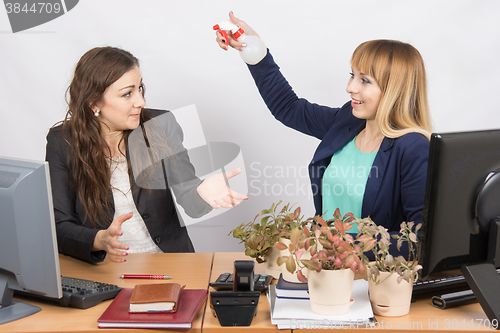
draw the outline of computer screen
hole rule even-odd
[[[62,298],[61,281],[57,246],[49,171],[48,163],[0,157],[0,304],[0,324],[15,320],[37,312],[41,309],[29,304],[12,299],[14,291],[20,291],[31,294],[54,298]]]
[[[490,174],[500,171],[500,130],[446,133],[440,134],[434,133],[431,137],[425,198],[424,202],[423,219],[419,260],[423,267],[421,274],[424,278],[434,273],[456,269],[465,264],[486,262],[488,258],[489,229],[485,226],[480,227],[477,215],[485,214],[492,215],[491,219],[500,215],[500,197],[494,197],[497,192],[493,192],[485,199],[492,200],[495,204],[491,213],[489,207],[481,207],[476,204],[478,194]]]
[[[464,132],[441,134],[433,134],[431,137],[425,199],[424,203],[419,262],[423,267],[420,277],[425,278],[435,273],[459,268],[479,303],[491,322],[500,322],[500,276],[497,270],[500,264],[500,130]]]

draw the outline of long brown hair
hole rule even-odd
[[[69,93],[68,109],[63,124],[63,131],[69,131],[70,162],[74,171],[72,176],[76,193],[86,213],[86,218],[96,227],[109,225],[112,218],[107,213],[112,206],[112,201],[110,180],[111,176],[107,156],[111,156],[110,148],[101,135],[101,125],[91,108],[100,102],[106,89],[127,72],[139,65],[138,59],[128,52],[119,48],[109,47],[97,47],[86,52],[77,63],[72,81],[67,90],[67,96]],[[149,118],[145,113],[141,111],[141,125],[145,123]],[[122,138],[126,144],[131,131],[125,131]]]
[[[372,40],[360,44],[353,53],[351,60],[352,67],[374,78],[377,82],[383,93],[377,112],[376,118],[380,129],[384,136],[394,138],[399,137],[410,132],[418,132],[429,138],[432,131],[432,126],[428,107],[426,73],[423,60],[417,49],[409,44],[394,40]]]

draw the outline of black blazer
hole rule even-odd
[[[190,162],[187,152],[182,144],[183,138],[182,131],[171,112],[144,108],[143,112],[149,112],[154,118],[145,124],[145,131],[148,132],[148,123],[153,122],[163,128],[169,148],[175,154],[169,157],[163,156],[163,161],[158,161],[151,167],[158,169],[154,174],[174,179],[173,184],[167,184],[165,177],[161,177],[160,186],[145,181],[139,186],[136,182],[138,176],[131,172],[131,187],[135,204],[145,223],[153,240],[163,252],[194,252],[194,248],[185,227],[180,224],[171,192],[168,187],[172,188],[177,200],[183,207],[189,216],[198,217],[210,212],[212,208],[200,197],[196,190],[201,181],[196,177],[194,168]],[[69,133],[62,137],[62,124],[51,129],[47,136],[46,159],[49,163],[59,252],[88,262],[95,263],[104,260],[106,254],[104,251],[92,252],[91,247],[96,234],[100,230],[93,227],[89,220],[85,218],[86,214],[74,188],[73,171],[69,158],[70,154]],[[141,141],[133,138],[142,138],[146,144],[150,143],[143,139],[142,131],[140,127],[129,136],[129,146],[127,150],[127,158],[130,162],[131,154],[147,154],[148,147],[141,147]],[[133,151],[129,148],[132,140],[139,141],[135,146],[140,148]],[[112,221],[114,214],[114,208],[107,212]]]

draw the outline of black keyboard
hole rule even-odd
[[[82,309],[86,309],[94,306],[105,300],[116,298],[114,297],[123,289],[115,285],[89,280],[61,276],[62,293],[63,297],[59,299],[34,294],[16,290],[16,294],[21,296],[32,297],[49,301],[64,307],[69,307],[69,306]]]
[[[209,285],[218,291],[221,290],[233,290],[233,277],[234,277],[232,273],[224,273],[219,276],[215,282],[211,282]],[[272,281],[273,277],[269,275],[263,274],[254,274],[254,290],[257,291],[265,292]]]
[[[86,309],[94,306],[105,300],[112,299],[120,292],[121,288],[116,285],[89,280],[61,276],[62,289],[63,293],[63,297],[59,301],[60,306],[69,306],[82,309]]]
[[[423,281],[416,281],[413,285],[413,295],[417,295],[426,293],[431,292],[440,292],[444,290],[451,289],[455,289],[460,290],[470,289],[463,275],[454,275],[441,278],[437,278]],[[500,275],[500,268],[496,270]]]

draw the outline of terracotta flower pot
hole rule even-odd
[[[281,265],[281,273],[283,277],[284,280],[289,282],[300,283],[300,282],[297,277],[297,272],[291,273],[286,269],[286,264],[282,264],[284,265]],[[289,256],[290,254],[289,249],[284,249],[286,250],[280,250],[280,256]],[[291,242],[289,239],[281,238],[280,241],[281,242],[286,245],[289,246]],[[311,257],[309,252],[304,252],[303,256],[302,254],[302,259],[310,259]],[[307,277],[308,275],[308,271],[306,268],[302,269],[303,274]]]
[[[413,284],[403,280],[399,283],[397,282],[398,274],[386,272],[380,272],[380,284],[376,284],[369,278],[369,295],[374,314],[391,317],[402,316],[408,314],[410,307]]]
[[[348,312],[354,301],[351,299],[351,295],[354,278],[354,272],[350,269],[344,269],[340,270],[321,270],[319,273],[315,271],[309,271],[308,278],[308,285],[310,298],[311,308],[312,311],[318,314],[331,316],[344,314]]]

